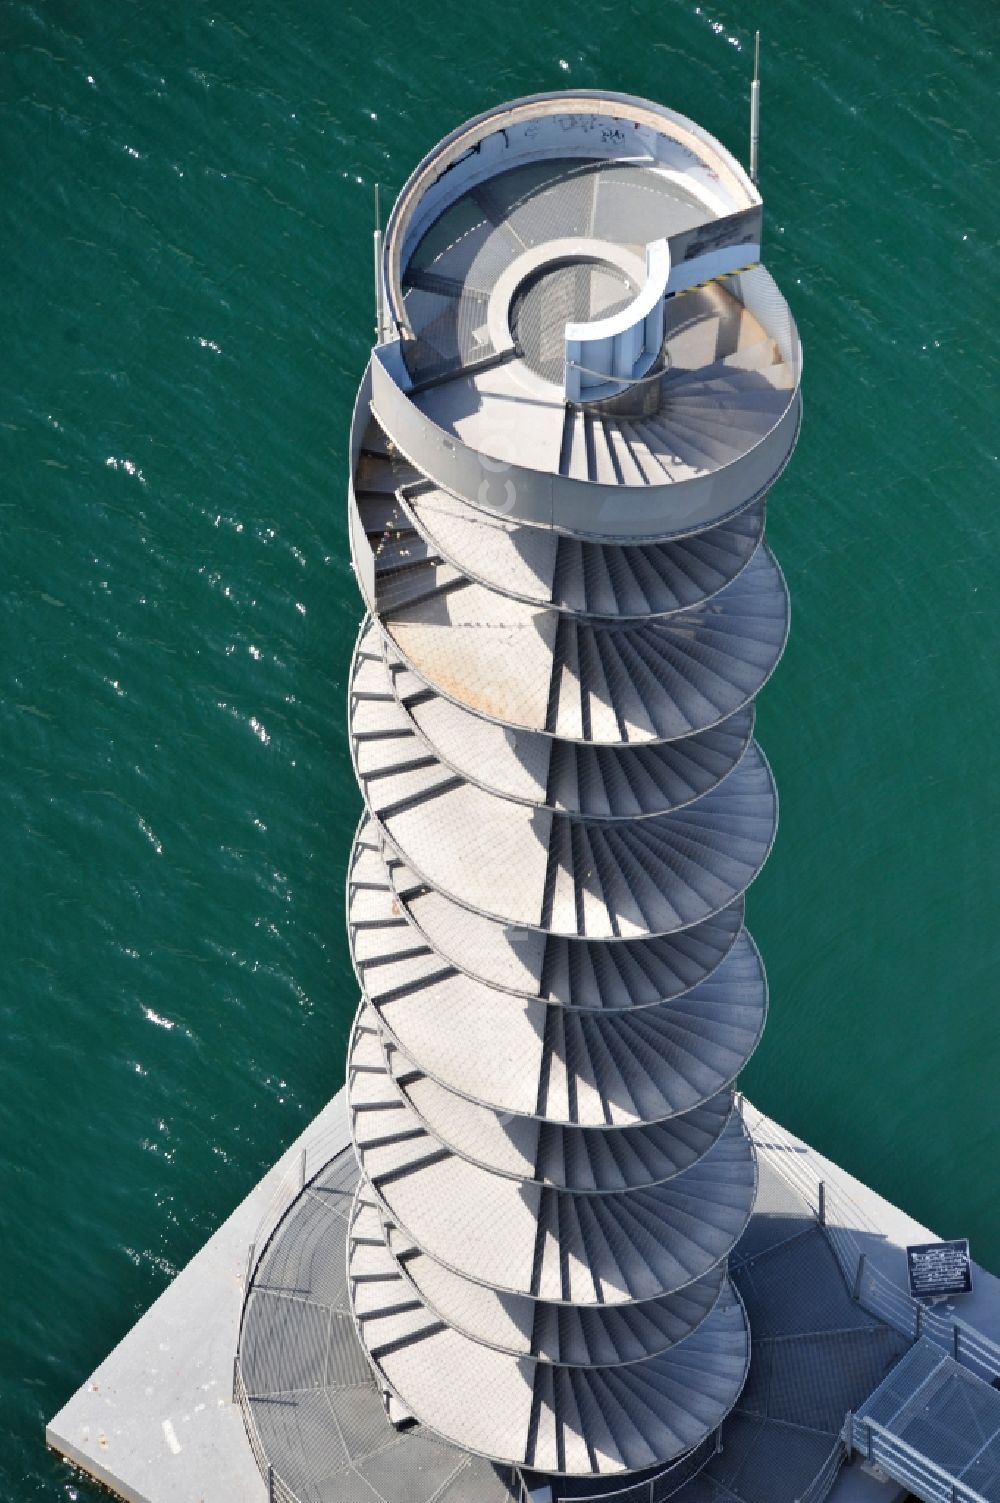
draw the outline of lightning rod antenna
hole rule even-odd
[[[375,306],[376,317],[375,328],[376,345],[383,341],[385,325],[384,304],[384,293],[382,277],[382,239],[380,205],[380,188],[378,182],[374,186],[374,205],[375,215],[374,248]]]
[[[754,73],[751,88],[750,137],[750,157],[749,174],[755,186],[758,180],[759,132],[760,87],[759,76],[760,48],[760,33],[758,29],[755,33],[754,56]]]

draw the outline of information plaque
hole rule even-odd
[[[972,1273],[968,1239],[957,1239],[906,1247],[910,1294],[918,1298],[967,1294],[972,1292]]]

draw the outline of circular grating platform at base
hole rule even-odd
[[[511,1472],[457,1448],[421,1427],[398,1430],[390,1421],[354,1327],[347,1290],[346,1259],[347,1220],[358,1181],[357,1163],[348,1147],[318,1173],[293,1204],[255,1268],[245,1308],[238,1361],[246,1415],[258,1438],[258,1463],[273,1470],[273,1503],[511,1503],[519,1497]]]
[[[448,1443],[421,1425],[392,1426],[351,1318],[346,1282],[347,1235],[359,1170],[347,1147],[310,1182],[292,1205],[255,1267],[246,1304],[239,1356],[246,1415],[257,1436],[260,1465],[273,1468],[276,1503],[521,1503],[520,1484],[514,1473]],[[596,1495],[631,1503],[670,1499],[676,1503],[793,1503],[801,1496],[824,1497],[808,1490],[827,1473],[844,1413],[857,1408],[906,1349],[907,1341],[852,1302],[832,1250],[812,1211],[763,1156],[754,1215],[731,1259],[731,1275],[747,1309],[754,1330],[749,1375],[737,1406],[723,1424],[718,1452],[714,1438],[677,1464],[650,1473],[585,1480],[524,1473],[526,1486],[552,1486],[554,1503],[581,1503]],[[449,1297],[435,1278],[434,1295]]]

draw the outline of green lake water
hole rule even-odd
[[[758,728],[783,801],[779,841],[748,905],[772,984],[769,1030],[742,1083],[752,1099],[943,1235],[969,1235],[977,1258],[1000,1271],[997,706],[1000,682],[997,568],[997,6],[994,0],[769,4],[405,4],[21,0],[2,6],[0,276],[5,312],[0,387],[0,634],[2,1042],[0,1049],[0,1287],[0,1498],[13,1501],[98,1496],[43,1449],[43,1426],[340,1083],[355,993],[343,931],[343,874],[359,806],[345,743],[345,677],[360,609],[347,556],[344,471],[351,401],[370,346],[372,183],[391,194],[434,140],[468,115],[516,93],[573,86],[629,90],[681,109],[744,155],[752,27],[764,28],[762,162],[767,262],[790,300],[806,346],[805,421],[798,453],[769,504],[769,533],[793,593],[792,641],[759,706]]]

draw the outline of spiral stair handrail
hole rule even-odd
[[[698,282],[698,254],[741,233],[760,200],[729,153],[690,122],[637,100],[578,94],[517,102],[462,128],[419,166],[386,233],[384,295],[405,337],[377,347],[355,411],[348,507],[356,574],[367,607],[352,661],[347,709],[353,766],[366,804],[348,874],[348,931],[361,997],[348,1052],[348,1105],[361,1175],[348,1235],[348,1278],[356,1327],[378,1382],[400,1411],[468,1450],[537,1474],[578,1478],[641,1475],[704,1448],[739,1397],[749,1365],[750,1329],[726,1262],[754,1207],[757,1160],[735,1100],[736,1080],[759,1041],[768,1006],[763,964],[743,924],[744,894],[770,853],[778,816],[773,778],[753,734],[753,701],[780,659],[788,629],[788,590],[763,537],[765,494],[790,455],[798,425],[800,354],[789,311],[765,271]],[[639,415],[563,403],[553,382],[559,324],[599,317],[616,290],[592,253],[595,238],[632,254],[659,231],[693,258],[683,318],[665,298],[665,367]],[[529,246],[533,277],[530,338],[490,354],[489,285]],[[534,475],[553,509],[498,505],[469,476],[504,473],[487,420],[505,409],[524,427],[514,476]],[[479,453],[481,471],[418,463],[450,431],[453,452]],[[589,237],[578,267],[565,254],[571,233]]]

